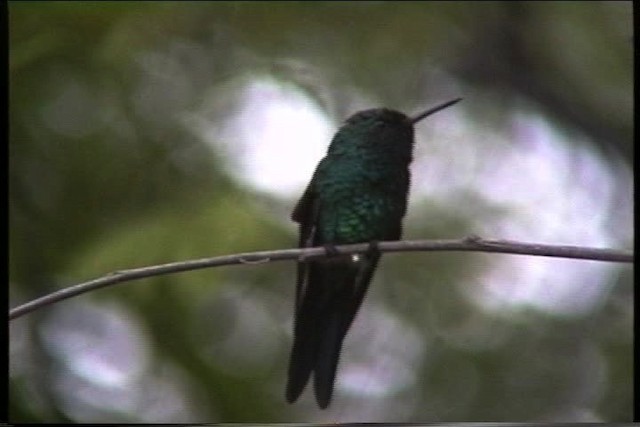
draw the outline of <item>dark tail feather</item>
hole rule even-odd
[[[295,337],[289,365],[288,380],[286,390],[286,398],[287,402],[292,403],[296,401],[302,392],[307,383],[315,363],[315,356],[313,353],[314,346],[311,337]]]
[[[333,313],[329,314],[323,327],[323,332],[319,339],[318,351],[314,371],[314,390],[317,402],[321,409],[325,409],[330,403],[333,391],[337,367],[341,350],[342,344],[347,332],[344,327],[345,315],[344,311],[335,310]]]
[[[343,341],[364,297],[377,264],[380,255],[367,256],[360,264],[336,264],[310,263],[308,283],[304,297],[296,313],[296,323],[294,329],[294,343],[291,355],[286,396],[288,403],[295,402],[303,390],[313,370],[314,372],[314,390],[318,404],[323,409],[329,405],[332,396],[338,363]]]
[[[312,264],[308,266],[310,282],[306,288],[303,295],[296,295],[303,299],[297,301],[294,324],[294,340],[290,360],[286,393],[286,398],[289,403],[295,402],[303,391],[314,367],[317,355],[318,322],[321,315],[322,286],[318,286],[318,280],[322,280],[323,272],[317,265]],[[299,281],[307,279],[303,277],[299,277]],[[301,282],[297,289],[299,290],[302,284]]]

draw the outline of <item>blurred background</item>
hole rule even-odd
[[[464,101],[418,124],[411,196],[404,235],[405,239],[460,238],[474,233],[483,237],[620,249],[633,248],[632,160],[632,2],[192,2],[10,2],[9,7],[9,306],[13,307],[53,291],[121,269],[248,251],[295,247],[297,230],[289,215],[342,120],[360,109],[384,106],[412,114],[461,95]],[[332,405],[325,412],[317,409],[310,387],[293,406],[284,401],[285,377],[291,343],[295,264],[290,262],[224,267],[130,282],[77,297],[14,320],[9,327],[10,422],[249,422],[632,421],[632,266],[626,264],[493,254],[436,252],[386,254],[345,344]]]

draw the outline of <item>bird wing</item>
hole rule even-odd
[[[314,193],[314,181],[312,180],[298,202],[291,215],[292,220],[299,223],[299,238],[298,247],[303,248],[312,247],[314,243],[316,231],[316,221],[318,213],[317,199]],[[295,306],[296,312],[296,318],[305,294],[305,279],[307,268],[307,262],[298,261],[297,266],[296,291],[296,302]]]
[[[296,400],[304,388],[313,369],[315,361],[315,334],[308,334],[300,331],[316,330],[313,324],[317,309],[311,304],[318,298],[308,294],[309,290],[307,272],[310,267],[307,262],[298,259],[297,268],[296,289],[294,323],[294,341],[291,356],[286,393],[287,401],[292,402]],[[316,233],[316,222],[318,214],[318,203],[314,188],[313,178],[293,210],[291,219],[299,224],[299,240],[298,247],[303,248],[313,246]],[[305,315],[304,310],[311,311],[311,315]]]

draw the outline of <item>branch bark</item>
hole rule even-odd
[[[31,301],[10,310],[8,320],[12,320],[43,307],[88,292],[119,283],[168,274],[228,265],[245,264],[257,264],[287,260],[303,260],[326,257],[328,251],[322,247],[313,248],[273,250],[245,253],[170,263],[161,265],[130,269],[113,272],[99,278],[68,287]],[[473,235],[463,239],[451,240],[423,240],[379,242],[378,249],[382,252],[443,251],[456,251],[487,252],[564,258],[627,263],[633,263],[634,254],[630,251],[559,245],[548,245],[502,240],[487,240]],[[365,253],[371,246],[367,243],[336,246],[336,250],[341,254]]]

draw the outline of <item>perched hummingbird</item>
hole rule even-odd
[[[414,142],[414,124],[432,114],[459,102],[458,98],[411,117],[390,109],[371,109],[359,112],[349,117],[331,141],[327,154],[320,162],[308,186],[292,213],[292,219],[299,224],[299,247],[325,246],[330,256],[324,259],[298,262],[297,273],[293,348],[291,354],[286,392],[286,400],[291,403],[297,400],[313,372],[315,396],[320,408],[327,408],[331,399],[338,361],[343,341],[364,297],[380,257],[374,242],[401,239],[402,221],[406,211],[410,179],[409,165],[411,161]],[[367,253],[359,255],[338,255],[333,245],[370,242],[372,247]]]

